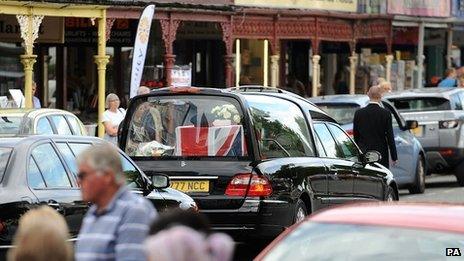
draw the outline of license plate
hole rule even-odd
[[[171,180],[171,184],[170,187],[185,193],[199,192],[204,193],[208,193],[209,191],[209,185],[210,185],[209,181],[179,181]]]
[[[412,129],[412,133],[417,137],[422,137],[423,135],[423,130],[424,130],[423,126],[420,126],[414,129]]]

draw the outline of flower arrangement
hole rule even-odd
[[[226,105],[215,106],[210,112],[219,118],[226,120],[230,120],[237,124],[241,122],[241,118],[237,109],[234,105],[230,104],[224,104]]]

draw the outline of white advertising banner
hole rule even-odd
[[[130,98],[136,96],[138,88],[139,88],[143,72],[145,61],[146,53],[148,45],[151,27],[153,17],[155,10],[155,5],[148,5],[144,10],[139,20],[135,42],[133,52],[133,56],[131,72]]]

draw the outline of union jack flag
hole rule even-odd
[[[184,126],[176,128],[176,150],[175,155],[180,156],[242,156],[246,155],[243,126],[239,125],[231,125],[229,126],[205,127]]]

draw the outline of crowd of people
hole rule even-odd
[[[464,88],[464,65],[463,67],[457,68],[450,68],[446,70],[443,78],[437,77],[432,77],[431,81],[431,85],[433,86],[440,87],[447,87],[445,88],[457,87]]]
[[[92,203],[84,219],[74,248],[69,241],[69,233],[67,225],[63,217],[50,207],[44,206],[31,210],[22,216],[14,240],[15,247],[8,254],[8,261],[23,261],[112,260],[198,261],[228,261],[232,259],[234,248],[234,242],[229,236],[219,233],[211,233],[208,221],[198,213],[191,211],[175,210],[164,215],[159,215],[151,202],[147,199],[131,192],[125,185],[125,179],[119,154],[115,146],[107,143],[92,146],[85,150],[78,156],[77,161],[79,170],[78,177],[83,200]]]

